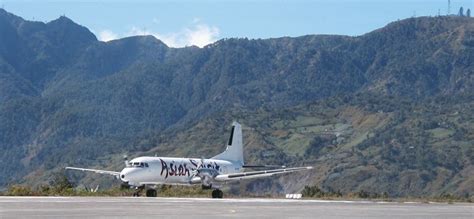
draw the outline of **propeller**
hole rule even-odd
[[[201,169],[202,169],[204,162],[204,157],[201,157],[201,158],[196,165],[196,170],[195,168],[192,172],[191,178],[190,176],[191,179],[196,176],[198,176],[200,168]]]
[[[197,165],[197,167],[193,172],[193,176],[192,174],[191,179],[195,177],[200,177],[202,186],[204,188],[211,188],[213,180],[218,174],[216,170],[209,168],[206,167],[204,163],[204,157],[201,157],[201,159]]]
[[[203,155],[199,161],[197,170],[198,169],[200,169],[205,168],[204,163],[205,158],[204,159]]]

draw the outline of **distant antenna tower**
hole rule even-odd
[[[451,6],[451,2],[452,1],[448,0],[448,8],[447,15],[450,15],[451,11],[450,13]]]

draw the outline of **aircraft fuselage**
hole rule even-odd
[[[124,182],[128,182],[130,185],[139,186],[145,182],[147,184],[151,183],[162,184],[181,184],[185,185],[194,184],[192,180],[197,168],[204,168],[214,170],[219,174],[227,174],[241,172],[242,166],[229,161],[213,159],[184,158],[164,157],[139,157],[130,161],[128,166],[123,169],[120,173],[120,179]]]

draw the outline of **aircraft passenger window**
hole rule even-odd
[[[144,167],[144,163],[140,163],[140,167]]]
[[[145,163],[145,167],[149,167],[148,163]]]

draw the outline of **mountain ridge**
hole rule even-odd
[[[472,169],[472,152],[464,147],[473,142],[471,128],[472,112],[466,111],[452,117],[439,115],[425,108],[430,106],[452,111],[463,105],[461,100],[472,105],[474,89],[473,64],[474,51],[473,47],[474,23],[472,18],[460,17],[431,17],[411,18],[389,24],[385,27],[357,37],[325,35],[309,35],[293,38],[287,37],[267,39],[223,39],[204,47],[171,48],[152,36],[137,36],[102,43],[88,30],[65,17],[46,23],[26,21],[4,11],[0,11],[0,125],[0,149],[5,152],[0,158],[4,164],[0,172],[0,185],[16,182],[46,182],[51,173],[60,169],[62,164],[83,166],[98,165],[101,159],[114,160],[112,166],[119,165],[115,156],[125,153],[137,154],[156,151],[180,156],[191,155],[200,157],[205,152],[216,152],[216,145],[225,133],[224,122],[230,122],[232,117],[245,118],[245,122],[261,132],[252,135],[252,142],[260,142],[260,146],[251,146],[250,160],[257,160],[257,154],[275,154],[260,159],[270,162],[284,161],[291,165],[303,160],[314,163],[320,158],[332,156],[355,161],[345,169],[330,161],[322,167],[326,174],[306,176],[304,182],[293,182],[294,186],[282,186],[286,179],[278,178],[278,185],[271,181],[256,186],[250,181],[247,190],[264,187],[294,190],[301,189],[302,184],[318,183],[327,189],[349,192],[371,185],[369,180],[380,180],[379,185],[372,184],[378,192],[390,185],[387,176],[407,177],[403,183],[422,185],[436,180],[439,170],[426,173],[426,167],[448,169],[454,175]],[[424,152],[434,154],[433,163],[422,157],[422,153],[414,154],[415,158],[424,161],[419,165],[411,166],[404,163],[412,154],[405,148],[417,144],[427,145]],[[445,150],[438,144],[447,144],[459,149],[458,155],[468,161],[455,165],[447,164],[439,157]],[[427,194],[431,191],[412,186],[420,191],[399,188],[389,191],[391,195]],[[472,187],[464,186],[460,189],[433,187],[433,193],[444,191],[472,194]],[[368,153],[388,164],[378,164],[378,169],[366,170]],[[185,133],[190,133],[194,143],[204,142],[212,144],[202,148],[188,145]],[[343,140],[334,134],[321,134],[320,129],[341,130],[346,136]],[[417,134],[405,133],[405,140],[401,143],[390,133],[403,133],[404,128]],[[431,113],[438,121],[412,112],[419,108]],[[406,168],[425,177],[418,178],[412,175],[395,175],[396,169],[405,174]],[[193,128],[211,121],[207,126],[215,133]],[[445,100],[448,96],[458,101],[452,106]],[[369,173],[350,178],[359,169]],[[313,113],[313,108],[329,118],[325,119]],[[468,177],[460,177],[462,183],[473,181]],[[437,98],[444,101],[438,106],[432,103]],[[299,115],[306,115],[307,122],[298,120]],[[334,176],[348,176],[348,182],[343,184],[344,178]],[[276,128],[280,134],[274,134],[269,128]],[[351,121],[366,121],[366,126]],[[386,125],[376,127],[374,120]],[[274,122],[278,117],[284,125]],[[423,120],[434,120],[425,125]],[[187,149],[175,145],[186,145]],[[346,115],[354,111],[354,116]],[[226,119],[213,119],[220,116]]]

